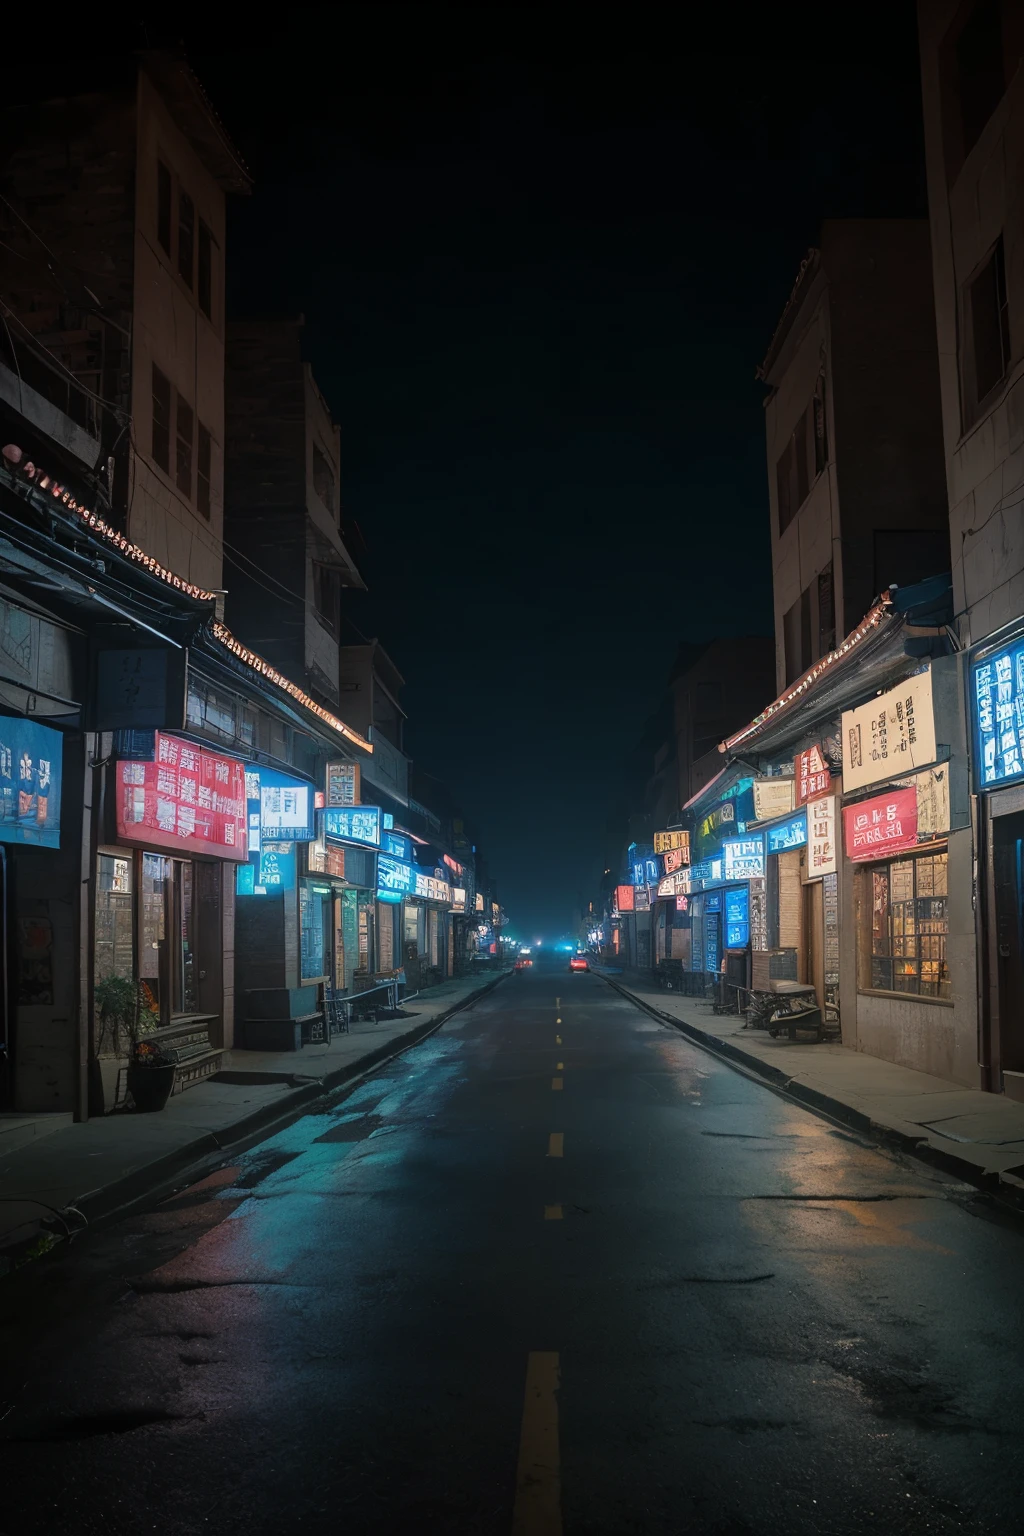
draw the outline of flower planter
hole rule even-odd
[[[138,1112],[154,1112],[162,1110],[166,1105],[173,1086],[176,1068],[174,1062],[162,1065],[151,1066],[129,1065],[127,1076],[128,1088]]]

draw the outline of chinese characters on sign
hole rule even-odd
[[[725,840],[722,845],[722,852],[724,864],[724,876],[726,880],[744,880],[753,877],[763,877],[765,872],[764,857],[764,842],[761,836],[750,838]]]
[[[412,895],[414,891],[414,873],[413,866],[401,859],[385,854],[380,854],[377,861],[377,895],[379,900],[396,902],[401,900],[404,895]]]
[[[335,808],[323,811],[325,833],[328,837],[372,847],[379,847],[381,840],[381,812],[379,807],[356,807],[347,809]]]
[[[766,879],[754,879],[749,882],[750,901],[749,906],[750,942],[753,950],[766,950],[768,946]]]
[[[894,781],[896,786],[915,789],[917,801],[917,834],[919,839],[948,832],[951,828],[951,814],[948,764]]]
[[[766,829],[769,853],[777,853],[805,845],[808,839],[807,817],[806,812],[802,811],[787,821]]]
[[[917,839],[917,806],[916,791],[912,789],[898,789],[888,794],[845,807],[843,813],[847,856],[854,860],[885,858],[890,853],[915,847]]]
[[[671,831],[658,832],[654,834],[654,852],[662,854],[676,853],[680,855],[679,863],[688,863],[690,859],[689,830],[675,830]],[[678,863],[670,866],[666,859],[666,870],[670,867],[679,867]]]
[[[810,802],[807,809],[808,831],[808,850],[807,873],[808,879],[816,879],[836,872],[836,860],[835,811],[836,801],[834,795]]]
[[[22,718],[1,716],[0,721],[0,842],[15,842],[55,848],[59,847],[62,764],[62,738],[61,733]]]
[[[797,791],[797,804],[802,805],[812,798],[822,795],[831,787],[831,774],[820,748],[816,745],[798,754],[795,763],[795,771]]]
[[[423,874],[413,865],[414,887],[413,894],[421,898],[451,904],[451,886],[445,881],[438,878],[434,875]]]
[[[972,693],[976,739],[977,774],[980,786],[985,787],[1015,779],[1024,774],[1024,641],[1018,640],[1011,646],[974,664],[972,671]]]
[[[937,756],[933,708],[931,671],[927,670],[905,680],[895,688],[852,711],[845,711],[842,716],[843,756],[843,789],[847,791],[882,781],[934,762]]]
[[[347,762],[332,762],[327,765],[326,788],[326,805],[330,808],[357,806],[360,801],[360,768],[358,764]]]
[[[117,767],[117,837],[180,851],[213,854],[238,861],[247,860],[245,772],[242,762],[198,747],[179,738],[155,733],[155,762],[119,761]]]
[[[615,907],[619,912],[634,911],[634,885],[618,885],[615,889]]]
[[[689,849],[680,849],[668,850],[663,854],[664,867],[667,874],[679,870],[685,865],[689,863]]]
[[[731,949],[747,947],[750,935],[748,890],[746,886],[742,886],[725,892],[726,947]]]

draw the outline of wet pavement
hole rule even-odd
[[[689,1533],[1010,1532],[1024,1511],[1023,1225],[966,1185],[893,1156],[781,1098],[640,1012],[596,977],[540,968],[509,980],[402,1057],[156,1208],[84,1237],[1,1284],[0,1531],[6,1536],[78,1533],[490,1532],[529,1536]]]

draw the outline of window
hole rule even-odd
[[[166,472],[170,473],[170,436],[171,390],[170,382],[154,364],[152,368],[152,437],[151,452],[154,462]]]
[[[776,467],[779,534],[785,530],[808,495],[811,479],[809,468],[809,438],[815,434],[813,401],[800,417],[777,463]]]
[[[835,648],[836,630],[832,561],[817,575],[818,601],[818,657],[825,655]]]
[[[196,501],[199,512],[209,520],[211,513],[211,483],[212,441],[210,433],[200,420],[198,424],[197,465],[197,478]]]
[[[200,219],[198,233],[197,296],[198,306],[208,319],[212,319],[212,260],[213,238],[211,229]]]
[[[948,929],[947,891],[948,855],[944,853],[915,857],[873,866],[863,873],[870,899],[870,913],[862,931],[861,986],[866,989],[945,999],[950,998],[950,980],[946,957]]]
[[[784,616],[783,623],[786,675],[787,685],[801,676],[811,664],[811,628],[810,587],[808,586]]]
[[[313,582],[314,604],[318,616],[333,632],[337,627],[340,596],[340,573],[336,567],[314,562],[313,567]]]
[[[160,245],[169,257],[171,252],[171,227],[172,181],[170,170],[162,162],[158,162],[157,173],[157,236]]]
[[[193,286],[195,212],[193,200],[187,193],[180,191],[178,209],[178,272],[190,290]]]
[[[333,471],[327,459],[315,443],[312,450],[313,458],[313,476],[315,492],[320,500],[333,517],[335,510],[335,479]]]
[[[1001,235],[985,264],[967,286],[966,299],[968,342],[964,385],[966,425],[976,420],[988,395],[1004,379],[1010,360],[1010,342],[1003,241]]]
[[[1002,38],[1001,0],[984,0],[975,9],[960,32],[955,45],[956,74],[959,100],[963,156],[967,155],[976,142],[1004,93],[1005,85]]]
[[[828,453],[827,424],[824,393],[824,382],[820,381],[812,403],[813,445],[814,449],[814,475],[823,472],[827,465]]]
[[[194,413],[182,396],[178,393],[176,405],[176,442],[175,477],[178,488],[183,494],[190,498],[192,493],[192,464]]]

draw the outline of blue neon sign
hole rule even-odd
[[[324,828],[327,836],[339,840],[376,848],[381,847],[381,811],[379,807],[348,807],[344,808],[330,808],[324,811]]]
[[[397,902],[414,892],[414,875],[413,866],[406,861],[381,852],[377,860],[377,898],[383,901]]]
[[[749,887],[745,885],[734,888],[726,889],[725,897],[726,948],[744,948],[749,942]]]
[[[383,852],[410,863],[412,862],[412,841],[410,837],[404,834],[396,832],[385,827],[382,831],[381,848]]]
[[[808,841],[806,809],[783,822],[765,829],[769,853],[776,853],[805,845]]]
[[[62,770],[62,736],[59,732],[19,717],[0,716],[0,841],[59,848]]]
[[[1024,637],[972,664],[971,696],[976,752],[976,772],[978,786],[984,789],[1024,777]]]

